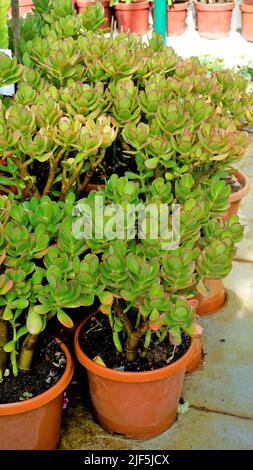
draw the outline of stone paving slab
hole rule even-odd
[[[225,281],[225,286],[228,292],[228,303],[222,311],[213,316],[207,317],[199,321],[204,328],[204,348],[206,355],[206,364],[202,371],[185,380],[184,398],[195,406],[206,408],[240,416],[251,417],[253,426],[253,368],[252,364],[253,350],[252,334],[253,330],[253,264],[234,262],[233,271]]]
[[[179,415],[177,422],[167,431],[153,439],[145,440],[128,440],[119,435],[109,435],[99,426],[93,422],[91,415],[81,403],[78,403],[68,411],[68,413],[64,420],[64,425],[60,448],[62,450],[177,450],[253,450],[253,421],[227,415],[190,408],[189,412],[183,415]]]

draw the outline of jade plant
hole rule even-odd
[[[75,190],[78,194],[83,191],[97,167],[101,165],[106,155],[106,150],[116,138],[117,130],[111,117],[102,113],[106,107],[106,100],[103,94],[103,85],[72,84],[69,88],[63,88],[59,91],[53,87],[36,92],[31,83],[39,81],[39,77],[33,71],[25,73],[30,83],[21,83],[12,104],[7,107],[2,103],[0,109],[1,132],[0,155],[5,161],[5,165],[1,168],[12,177],[0,176],[0,185],[15,185],[20,198],[26,197],[52,195],[63,200],[70,191]]]
[[[72,234],[71,214],[74,198],[70,196],[62,207],[45,196],[41,199],[33,198],[27,203],[17,203],[5,196],[0,196],[0,203],[1,268],[0,285],[0,380],[2,380],[6,368],[11,368],[14,376],[18,375],[19,370],[30,372],[35,351],[41,333],[45,332],[49,320],[56,316],[60,323],[67,327],[71,327],[73,323],[65,309],[69,310],[84,305],[92,305],[94,301],[92,293],[96,284],[99,273],[99,262],[95,255],[86,254],[87,247],[83,241],[77,243]]]
[[[193,305],[198,296],[207,292],[206,279],[221,279],[230,273],[236,243],[242,239],[243,229],[236,216],[232,216],[226,223],[221,223],[216,216],[228,206],[229,189],[224,181],[212,180],[209,190],[205,193],[200,186],[195,187],[191,175],[185,174],[175,187],[161,178],[154,180],[151,186],[142,187],[138,182],[112,174],[105,188],[98,192],[92,191],[87,198],[80,201],[77,206],[74,227],[78,229],[79,241],[88,223],[85,214],[92,214],[91,236],[84,240],[90,250],[100,258],[100,275],[94,291],[101,303],[101,312],[107,315],[112,329],[112,336],[117,351],[125,356],[128,362],[134,361],[139,353],[143,357],[147,354],[152,336],[162,341],[168,339],[175,346],[180,344],[183,331],[189,335],[194,335],[198,329],[196,325]],[[157,238],[152,235],[153,218],[146,212],[146,228],[145,232],[142,219],[141,231],[136,231],[140,224],[136,208],[143,204],[145,209],[155,206],[157,210],[166,202],[169,212],[168,217],[170,230],[171,226],[172,203],[180,204],[180,238],[177,246],[171,247],[172,235],[159,232]],[[105,209],[98,222],[96,215],[96,199],[99,195],[103,199],[105,206],[119,205],[123,211],[123,219],[116,211],[112,220]],[[111,227],[111,231],[104,230],[101,237],[95,237],[102,218],[104,227]],[[130,206],[135,208],[130,218],[129,213]],[[117,227],[120,232],[118,237]]]
[[[0,183],[6,193],[15,186],[18,199],[47,195],[62,200],[71,190],[81,197],[89,182],[104,183],[114,171],[140,182],[144,186],[161,177],[174,182],[187,173],[191,174],[196,186],[199,182],[209,189],[210,178],[225,179],[232,170],[235,163],[242,158],[248,143],[248,135],[242,128],[253,120],[253,94],[248,91],[248,82],[238,75],[226,70],[211,73],[195,58],[183,60],[170,48],[164,47],[161,38],[155,34],[144,44],[138,36],[121,34],[114,38],[112,33],[107,38],[102,31],[91,31],[83,25],[88,14],[76,15],[70,0],[48,3],[36,5],[40,10],[34,18],[40,17],[41,27],[24,42],[22,51],[23,71],[18,90],[13,100],[1,104],[0,118],[1,124],[0,156],[3,161],[0,168],[3,173]]]

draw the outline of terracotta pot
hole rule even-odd
[[[111,26],[112,17],[111,10],[109,3],[109,1],[103,0],[101,0],[102,5],[104,9],[104,15],[107,20],[107,23],[101,27],[101,29],[110,28]],[[76,0],[77,9],[78,13],[80,13],[87,10],[89,5],[91,4],[95,5],[97,2],[94,0],[88,1],[90,0]]]
[[[248,41],[253,42],[253,0],[252,1],[252,3],[244,3],[240,5],[241,12],[242,18],[242,34],[244,39]]]
[[[115,11],[118,29],[119,31],[128,32],[132,32],[140,35],[148,33],[149,27],[148,21],[149,19],[149,9],[150,5],[149,1],[143,0],[136,3],[125,4],[127,3],[120,3],[114,7]]]
[[[19,13],[20,17],[26,16],[25,15],[29,12],[31,12],[34,5],[34,3],[30,0],[19,0]]]
[[[203,316],[208,316],[218,312],[218,311],[222,309],[226,302],[226,298],[227,298],[224,286],[222,280],[207,280],[206,285],[209,290],[208,295],[204,296],[200,294],[198,298],[199,302],[197,309],[197,315],[202,317]]]
[[[66,346],[58,340],[56,340],[60,345],[66,357],[66,368],[64,374],[56,384],[50,389],[40,395],[28,400],[17,403],[0,405],[0,450],[51,450],[56,449],[59,440],[63,402],[64,391],[71,380],[73,373],[73,362],[70,354]]]
[[[186,20],[188,8],[190,3],[189,2],[186,2],[182,3],[176,3],[171,6],[167,6],[167,35],[169,36],[173,36],[180,35],[184,33],[186,28]]]
[[[224,37],[228,36],[231,28],[232,13],[234,6],[234,2],[228,3],[203,4],[195,1],[195,7],[197,19],[198,29],[199,34],[203,37],[209,39],[215,39]]]
[[[90,319],[92,315],[81,323],[77,330],[74,342],[75,352],[79,361],[87,370],[90,393],[95,415],[100,425],[110,433],[116,432],[132,438],[150,438],[168,429],[175,421],[186,368],[194,356],[196,347],[196,340],[192,339],[189,349],[178,361],[166,367],[154,371],[138,372],[123,372],[103,367],[97,364],[86,356],[79,345],[79,337],[81,329]]]
[[[225,221],[228,220],[230,216],[235,215],[238,213],[239,207],[242,199],[249,193],[250,189],[250,183],[249,179],[246,174],[240,171],[235,171],[233,173],[241,184],[243,185],[243,188],[237,192],[231,193],[229,200],[230,202],[230,206],[226,214],[221,218]],[[253,27],[253,6],[252,8],[252,29]]]
[[[186,374],[187,376],[197,372],[204,366],[204,356],[205,358],[204,351],[202,345],[201,339],[200,338],[196,338],[196,346],[195,353],[193,358],[188,364],[186,368]]]
[[[242,4],[245,5],[253,5],[253,0],[243,0]]]

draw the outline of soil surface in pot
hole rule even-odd
[[[112,339],[112,333],[108,317],[101,313],[92,318],[81,331],[79,339],[80,345],[84,353],[92,360],[97,356],[103,359],[106,367],[122,371],[137,372],[154,370],[159,369],[173,363],[182,357],[189,347],[191,338],[183,333],[181,345],[175,347],[166,340],[160,344],[154,333],[149,350],[145,358],[138,357],[135,361],[128,363],[123,356],[123,355],[117,352]],[[142,349],[144,338],[140,342],[139,353]]]
[[[4,380],[0,383],[0,404],[15,403],[34,397],[41,394],[49,389],[57,383],[64,373],[66,366],[66,361],[65,356],[59,345],[51,338],[44,337],[38,345],[37,352],[35,351],[34,363],[31,372],[19,372],[17,379],[12,375],[8,368],[5,372]]]
[[[243,184],[237,179],[235,175],[229,175],[226,179],[227,183],[230,185],[232,193],[235,193],[239,191],[243,188]]]

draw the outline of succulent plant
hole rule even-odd
[[[19,370],[30,370],[35,346],[41,332],[45,330],[48,321],[55,315],[65,327],[71,327],[73,323],[69,315],[65,310],[93,304],[100,275],[100,269],[99,260],[96,255],[88,253],[84,240],[77,242],[74,238],[72,232],[72,218],[67,214],[72,213],[74,205],[74,197],[70,195],[61,208],[47,196],[40,199],[34,198],[29,201],[22,203],[12,201],[5,196],[0,196],[0,249],[1,269],[2,273],[0,277],[0,329],[1,333],[0,354],[0,369],[1,379],[5,368],[11,363],[13,374],[17,375]]]

